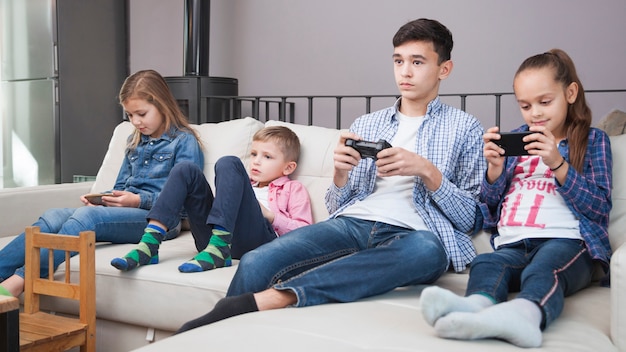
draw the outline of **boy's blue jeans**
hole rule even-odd
[[[470,276],[466,296],[473,294],[482,294],[490,296],[498,303],[506,302],[509,292],[520,292],[516,297],[529,300],[537,304],[543,312],[542,329],[546,327],[560,315],[563,309],[564,298],[590,285],[593,272],[593,261],[585,245],[584,241],[571,239],[527,239],[511,244],[500,246],[495,252],[482,254],[476,257],[470,267]]]
[[[186,212],[197,250],[201,251],[206,248],[212,235],[212,227],[218,224],[233,234],[231,253],[232,257],[238,259],[246,252],[273,240],[277,237],[271,224],[264,217],[251,185],[249,177],[240,159],[233,156],[224,156],[217,161],[215,167],[215,184],[216,190],[215,197],[201,169],[192,162],[180,162],[173,167],[161,193],[151,210],[146,216],[150,219],[157,220],[169,228],[176,225],[180,219],[180,214],[182,207]]]
[[[100,242],[123,243],[138,243],[143,235],[143,230],[147,224],[146,218],[147,210],[137,208],[93,206],[86,206],[78,208],[55,208],[46,211],[33,225],[38,226],[42,232],[72,235],[78,236],[81,231],[93,230],[96,234],[96,241]],[[0,282],[15,274],[24,278],[25,248],[25,234],[21,233],[0,251]],[[48,277],[48,250],[42,250],[41,263],[41,277]],[[65,260],[64,251],[54,251],[54,264],[55,268]],[[168,233],[166,240],[178,236],[178,227]]]
[[[383,223],[347,217],[339,217],[297,229],[244,255],[240,262],[227,294],[231,296],[252,292],[259,292],[272,287],[281,290],[290,289],[297,295],[297,306],[309,306],[332,302],[349,302],[386,292],[402,286],[432,283],[444,273],[448,265],[448,258],[440,239],[433,233],[426,231],[416,231]]]

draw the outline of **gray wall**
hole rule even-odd
[[[210,75],[239,78],[239,95],[302,95],[397,94],[392,72],[391,39],[396,30],[407,21],[421,17],[435,18],[445,24],[453,32],[455,45],[452,55],[455,66],[451,77],[442,84],[441,93],[511,92],[513,73],[526,57],[557,47],[565,50],[572,56],[586,89],[626,89],[626,46],[623,39],[626,29],[626,0],[528,0],[522,1],[476,0],[457,1],[451,0],[426,1],[410,0],[211,0]],[[165,75],[180,76],[183,71],[183,24],[184,0],[130,0],[130,67],[132,72],[145,68],[153,68]],[[604,95],[588,94],[596,123],[613,108],[626,109],[626,93]],[[477,98],[468,102],[467,110],[477,116],[486,127],[494,124],[494,104],[492,98]],[[503,99],[502,127],[506,129],[522,124],[522,120],[513,98],[509,96]],[[334,125],[334,109],[316,108],[316,125]],[[344,111],[346,126],[355,117]],[[459,105],[457,100],[449,100],[452,105]]]

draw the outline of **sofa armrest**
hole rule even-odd
[[[611,269],[611,318],[611,337],[613,342],[620,351],[626,351],[626,295],[623,293],[626,292],[626,244],[622,244],[613,254],[610,265]]]
[[[12,236],[23,232],[26,226],[30,225],[37,220],[42,213],[48,209],[53,208],[71,207],[72,208],[82,206],[80,200],[80,196],[88,193],[91,189],[93,182],[83,182],[81,183],[70,183],[13,188],[0,189],[0,214],[2,214],[2,225],[0,228],[0,237]]]

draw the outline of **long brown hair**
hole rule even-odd
[[[524,70],[530,69],[551,68],[554,73],[554,80],[561,83],[564,90],[572,83],[578,84],[578,92],[575,101],[569,105],[565,122],[565,125],[569,148],[569,162],[577,171],[582,172],[584,159],[588,142],[588,136],[592,119],[592,112],[587,104],[582,84],[578,76],[573,62],[567,53],[559,49],[553,49],[545,53],[536,55],[528,58],[521,64],[516,73],[515,77]]]
[[[173,127],[178,130],[183,130],[193,134],[200,144],[200,139],[197,133],[190,125],[187,119],[181,111],[164,78],[157,72],[153,70],[141,70],[127,77],[119,92],[119,101],[121,105],[129,99],[141,99],[155,106],[164,118],[165,131],[167,132]],[[136,129],[127,147],[132,149],[136,148],[141,138],[141,133]]]

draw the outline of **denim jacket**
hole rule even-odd
[[[157,139],[142,135],[141,140],[135,149],[126,149],[124,159],[114,186],[114,190],[125,190],[140,195],[140,203],[139,208],[150,210],[160,193],[173,166],[182,161],[191,161],[203,170],[204,164],[204,157],[201,147],[192,133],[172,128]]]

